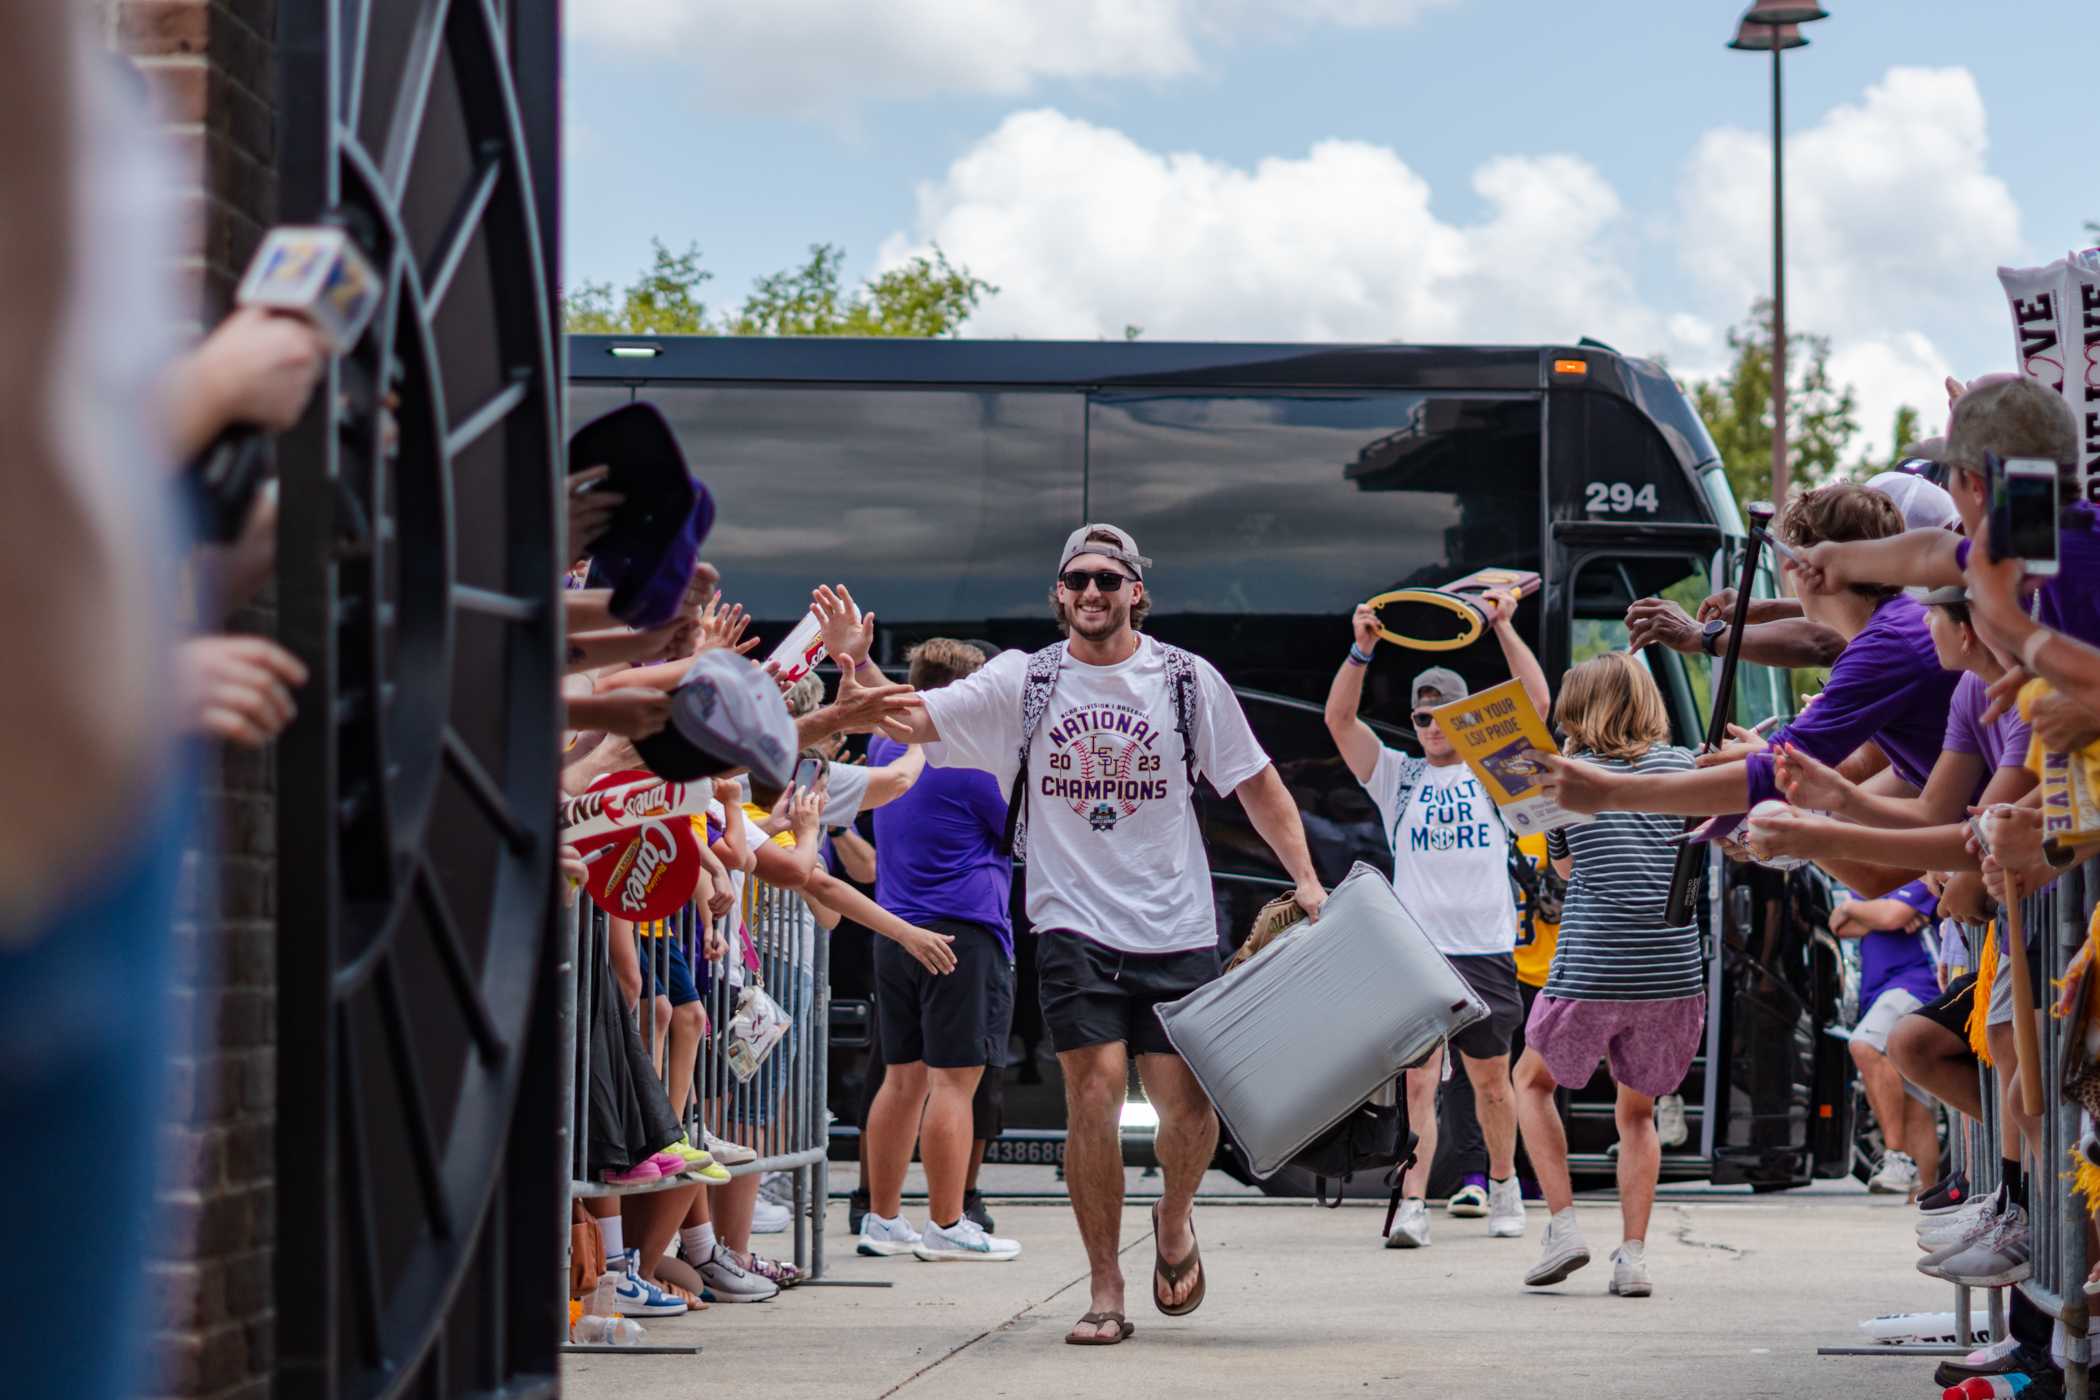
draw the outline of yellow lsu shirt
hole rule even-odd
[[[1520,890],[1518,894],[1518,922],[1515,962],[1520,983],[1542,988],[1547,981],[1557,943],[1558,924],[1530,918],[1527,914],[1528,897]],[[1544,834],[1521,836],[1517,842],[1519,853],[1541,871],[1549,867]]]

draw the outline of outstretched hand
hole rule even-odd
[[[1611,802],[1615,780],[1612,774],[1602,766],[1535,749],[1528,756],[1544,771],[1539,784],[1546,795],[1568,810],[1585,813],[1595,813],[1607,810]]]
[[[1795,746],[1789,744],[1778,747],[1775,760],[1775,780],[1788,802],[1799,808],[1833,813],[1842,812],[1854,790],[1854,785],[1835,769]]]
[[[1730,722],[1725,728],[1730,741],[1710,751],[1699,754],[1693,759],[1696,768],[1714,767],[1743,760],[1753,754],[1765,751],[1769,747],[1766,740],[1753,730]]]
[[[958,963],[952,947],[953,937],[916,926],[909,926],[896,940],[910,955],[930,972],[936,975],[944,975],[953,971]]]
[[[852,671],[868,659],[874,636],[874,613],[862,614],[847,587],[840,585],[821,585],[812,593],[812,610],[819,622],[821,636],[827,652],[843,671]]]

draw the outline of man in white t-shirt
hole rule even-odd
[[[1494,803],[1429,714],[1432,708],[1462,699],[1469,693],[1463,679],[1448,668],[1432,667],[1417,675],[1410,689],[1412,725],[1423,752],[1419,759],[1383,744],[1359,716],[1365,672],[1380,638],[1375,610],[1364,604],[1353,615],[1354,642],[1330,689],[1324,717],[1346,763],[1374,800],[1393,855],[1393,884],[1403,903],[1489,1010],[1489,1016],[1462,1031],[1450,1041],[1470,1081],[1489,1158],[1488,1226],[1491,1237],[1520,1238],[1524,1231],[1524,1207],[1514,1161],[1518,1130],[1508,1054],[1525,1014],[1514,961],[1517,920],[1509,872],[1511,838]],[[1421,1248],[1431,1242],[1424,1190],[1437,1145],[1436,1097],[1442,1073],[1442,1055],[1406,1075],[1410,1125],[1420,1135],[1415,1165],[1407,1171],[1387,1248]],[[1550,713],[1550,693],[1542,666],[1513,627],[1516,597],[1496,591],[1483,599],[1506,661],[1541,716]]]
[[[1220,794],[1234,794],[1294,882],[1297,902],[1315,916],[1326,897],[1309,855],[1298,811],[1224,679],[1213,666],[1138,632],[1150,606],[1143,575],[1149,564],[1127,532],[1096,523],[1073,532],[1061,553],[1052,600],[1068,641],[1033,658],[1011,649],[969,677],[919,697],[923,708],[890,728],[897,739],[926,744],[930,764],[985,768],[1012,792],[1022,769],[1025,706],[1034,722],[1016,820],[1026,824],[1026,913],[1040,936],[1037,951],[1044,1019],[1059,1054],[1067,1095],[1066,1181],[1091,1267],[1091,1308],[1065,1339],[1073,1345],[1113,1345],[1129,1335],[1119,1254],[1124,1177],[1119,1127],[1131,1054],[1159,1120],[1156,1145],[1166,1182],[1155,1213],[1154,1304],[1169,1316],[1192,1312],[1204,1296],[1203,1272],[1192,1221],[1193,1195],[1218,1143],[1217,1117],[1201,1086],[1167,1040],[1154,1011],[1220,975],[1219,942],[1209,869],[1192,801],[1196,771]],[[1055,674],[1031,687],[1027,676],[1055,658]]]

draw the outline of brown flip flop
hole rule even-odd
[[[1067,1345],[1082,1346],[1111,1346],[1119,1344],[1134,1334],[1135,1328],[1121,1312],[1090,1312],[1083,1315],[1076,1326],[1098,1327],[1102,1322],[1112,1322],[1118,1325],[1116,1335],[1103,1337],[1097,1333],[1082,1337],[1075,1332],[1069,1332],[1064,1339]]]
[[[1155,1269],[1153,1283],[1153,1297],[1157,1310],[1166,1316],[1179,1317],[1192,1313],[1203,1303],[1208,1280],[1203,1272],[1199,1246],[1196,1241],[1192,1218],[1190,1223],[1191,1247],[1189,1255],[1177,1264],[1168,1264],[1159,1243],[1158,1202],[1152,1206],[1152,1220],[1155,1239]],[[1196,1273],[1196,1285],[1187,1298],[1178,1306],[1170,1307],[1163,1301],[1162,1282],[1170,1291],[1192,1272]]]

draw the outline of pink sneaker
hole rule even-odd
[[[661,1180],[664,1174],[659,1168],[656,1159],[652,1157],[622,1172],[605,1171],[600,1174],[606,1184],[617,1185],[643,1185]]]
[[[683,1174],[690,1169],[684,1158],[675,1153],[667,1151],[659,1151],[648,1160],[657,1167],[660,1178],[667,1179]]]

